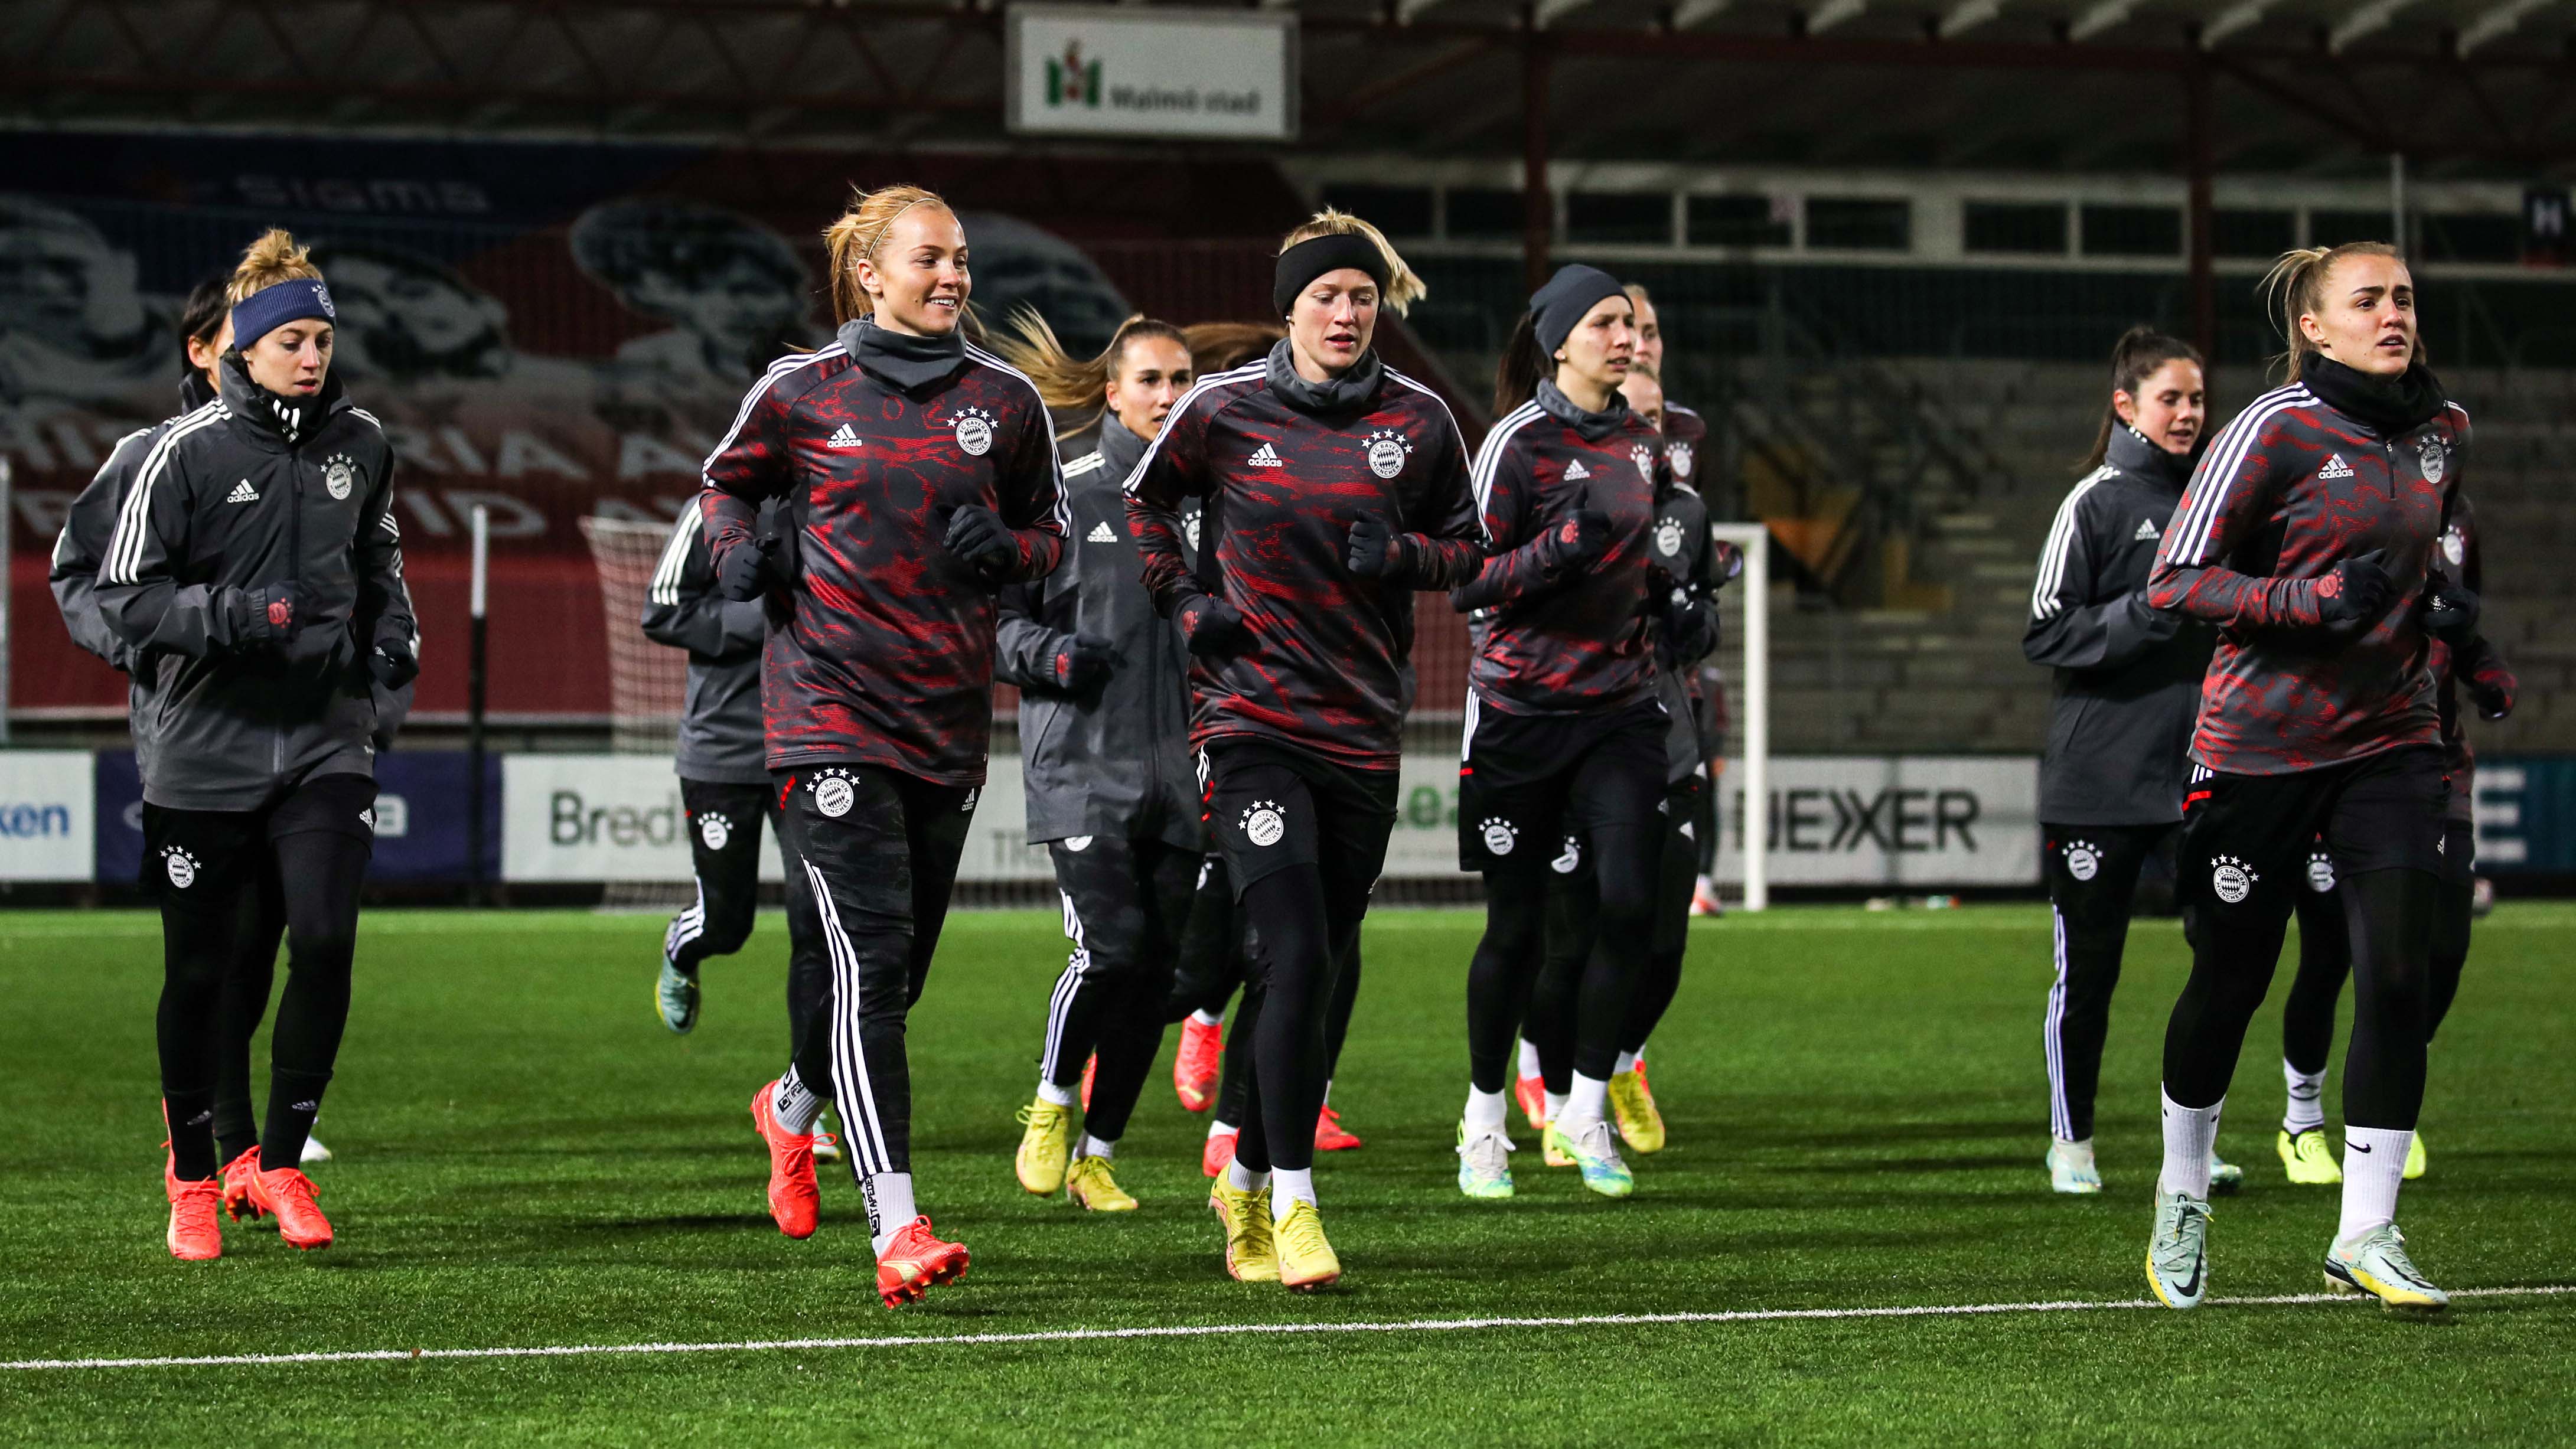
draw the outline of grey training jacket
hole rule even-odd
[[[1205,848],[1201,799],[1189,749],[1188,651],[1175,625],[1158,616],[1142,580],[1142,562],[1128,530],[1123,485],[1146,444],[1111,416],[1103,415],[1097,447],[1063,467],[1071,521],[1063,561],[1050,577],[1003,590],[997,622],[996,676],[1024,691],[1020,722],[1029,839],[1034,843],[1101,835],[1160,840],[1188,851]],[[1110,676],[1080,696],[1068,695],[1058,683],[1057,658],[1079,635],[1106,639],[1116,651]],[[1198,517],[1193,510],[1183,520],[1193,560]]]
[[[2210,627],[2148,606],[2144,587],[2192,466],[2125,427],[2114,430],[2103,466],[2077,483],[2062,503],[2040,558],[2023,650],[2031,663],[2055,668],[2052,717],[2040,775],[2040,819],[2052,825],[2140,825],[2178,822],[2190,769],[2189,748],[2206,670],[2217,640]]]
[[[701,508],[683,509],[649,583],[640,627],[655,642],[689,651],[685,707],[679,729],[674,771],[683,779],[722,784],[764,784],[769,781],[761,691],[762,650],[767,626],[763,601],[726,601],[716,590],[712,558],[705,540]],[[762,526],[783,503],[775,500],[763,506]]]
[[[259,808],[296,783],[325,774],[373,775],[374,735],[383,727],[366,659],[380,642],[420,647],[392,507],[394,454],[375,418],[349,405],[335,378],[315,398],[291,404],[251,385],[237,354],[226,355],[219,398],[120,446],[91,488],[122,500],[96,578],[94,602],[109,631],[140,657],[157,657],[136,723],[146,803],[175,810],[244,811]],[[233,635],[233,599],[240,591],[287,583],[299,588],[296,627],[280,649],[245,648]]]

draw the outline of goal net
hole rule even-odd
[[[584,516],[579,522],[597,571],[611,686],[611,749],[617,753],[673,758],[686,699],[687,651],[659,644],[643,635],[641,624],[648,586],[671,533],[667,524]],[[607,883],[603,905],[629,909],[677,909],[694,897],[694,883],[684,871],[667,881],[618,881]]]

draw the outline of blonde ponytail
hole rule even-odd
[[[1373,244],[1383,259],[1388,273],[1382,303],[1400,316],[1407,312],[1411,304],[1427,294],[1427,284],[1411,269],[1380,229],[1355,216],[1328,207],[1285,235],[1277,250],[1282,254],[1298,244],[1323,236],[1346,235],[1362,236]]]
[[[874,301],[859,283],[855,269],[860,261],[874,262],[894,222],[906,212],[924,205],[955,213],[938,194],[916,185],[896,184],[865,192],[854,192],[852,203],[824,232],[831,274],[830,291],[836,325],[874,315]]]
[[[2302,316],[2323,312],[2332,268],[2347,257],[2380,256],[2403,262],[2403,253],[2395,246],[2381,241],[2358,241],[2331,247],[2294,248],[2279,255],[2258,288],[2273,308],[2286,340],[2287,350],[2274,360],[2284,369],[2283,382],[2298,381],[2307,356],[2317,351],[2299,323]]]
[[[287,230],[271,228],[247,247],[226,285],[226,300],[235,305],[270,287],[294,280],[320,280],[323,274],[309,259],[308,248],[298,244]]]

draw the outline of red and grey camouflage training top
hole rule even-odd
[[[2422,601],[2470,434],[2466,411],[2451,403],[2422,425],[2388,437],[2326,404],[2304,384],[2294,383],[2261,396],[2215,438],[2178,504],[2148,584],[2151,604],[2220,625],[2220,641],[2205,678],[2191,754],[2199,763],[2221,773],[2259,775],[2303,772],[2407,745],[2436,743],[2439,734]],[[2393,603],[2368,622],[2324,627],[2321,604],[2338,587],[2337,566],[2378,549],[2396,586]]]
[[[868,372],[840,344],[779,360],[749,392],[733,427],[708,460],[702,497],[710,550],[720,571],[730,549],[751,545],[759,502],[784,495],[801,518],[802,579],[793,592],[793,617],[769,632],[764,650],[762,696],[769,768],[828,762],[879,764],[941,785],[978,786],[984,781],[991,712],[996,583],[1044,577],[1061,559],[1067,516],[1050,418],[1032,382],[988,353],[969,345],[959,370],[941,382],[908,393]],[[996,581],[982,578],[943,543],[953,514],[967,505],[993,509],[1013,531],[1019,553]]]
[[[1471,474],[1490,556],[1470,594],[1494,600],[1470,667],[1470,684],[1482,702],[1512,714],[1567,714],[1622,709],[1656,690],[1657,668],[1646,608],[1656,515],[1655,482],[1664,442],[1642,418],[1623,409],[1621,422],[1592,437],[1534,399],[1498,421],[1481,446]],[[1588,564],[1549,569],[1551,531],[1567,527],[1573,514],[1589,508],[1610,520],[1607,548]]]
[[[1269,388],[1266,359],[1204,379],[1178,404],[1127,483],[1129,523],[1143,559],[1145,582],[1166,616],[1193,589],[1218,594],[1242,613],[1253,640],[1247,651],[1222,661],[1195,657],[1190,670],[1193,747],[1231,737],[1269,738],[1361,769],[1393,769],[1399,764],[1404,691],[1398,668],[1410,658],[1414,590],[1446,590],[1472,577],[1481,560],[1464,440],[1447,405],[1427,387],[1388,367],[1365,402],[1325,414],[1303,411]],[[1415,567],[1401,582],[1358,577],[1347,566],[1347,535],[1363,516],[1376,516],[1405,539]],[[1199,576],[1184,564],[1175,507],[1183,497],[1204,498]]]

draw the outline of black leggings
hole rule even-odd
[[[2303,1074],[2315,1075],[2328,1067],[2338,1000],[2352,965],[2348,930],[2338,892],[2304,894],[2300,901],[2301,951],[2298,971],[2284,1007],[2283,1054],[2285,1062]],[[2425,1034],[2428,1043],[2438,1031],[2456,997],[2470,946],[2474,883],[2463,878],[2441,880],[2436,889]]]
[[[1255,1055],[1235,1154],[1248,1171],[1301,1170],[1312,1166],[1314,1129],[1335,1058],[1326,1027],[1334,1015],[1345,964],[1356,967],[1358,931],[1371,882],[1342,876],[1330,890],[1320,868],[1298,864],[1268,875],[1246,888],[1241,902],[1248,928],[1246,1007],[1238,1015],[1233,1040],[1249,1043]]]
[[[1478,1091],[1500,1092],[1510,1083],[1512,1039],[1527,1021],[1535,1024],[1544,1069],[1551,1055],[1563,1061],[1567,1071],[1606,1081],[1632,1028],[1629,1011],[1638,985],[1652,970],[1654,915],[1664,833],[1650,826],[1597,826],[1583,846],[1592,863],[1592,890],[1574,886],[1576,921],[1569,938],[1591,942],[1557,973],[1547,1002],[1532,1008],[1551,943],[1548,864],[1486,872],[1488,922],[1467,976],[1470,1077]],[[1583,933],[1578,916],[1586,905],[1592,910],[1592,929]]]
[[[234,970],[224,985],[221,1002],[221,1048],[217,1064],[213,1119],[218,1159],[227,1163],[259,1143],[259,1123],[252,1097],[251,1045],[269,1005],[278,956],[286,933],[285,905],[273,858],[262,859],[258,890],[243,893],[242,906],[248,914],[239,933],[240,951]]]

